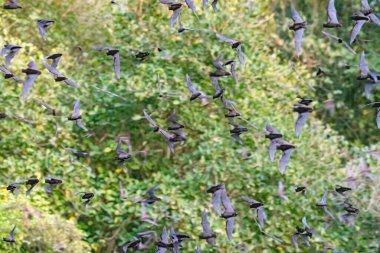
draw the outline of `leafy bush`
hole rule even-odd
[[[363,210],[353,227],[343,226],[340,222],[332,223],[328,229],[324,229],[324,214],[315,206],[325,190],[332,190],[335,184],[344,184],[346,161],[358,157],[359,151],[350,149],[350,143],[313,114],[300,138],[295,138],[293,129],[296,115],[291,111],[297,95],[318,96],[314,108],[322,108],[322,101],[313,87],[318,87],[307,64],[312,55],[305,54],[305,61],[296,63],[297,72],[302,78],[302,83],[288,64],[291,46],[291,37],[282,37],[278,30],[269,1],[257,2],[251,12],[238,1],[221,2],[220,13],[198,11],[198,18],[185,8],[181,17],[186,27],[205,29],[178,34],[175,29],[169,29],[169,10],[158,2],[135,0],[113,6],[97,1],[28,2],[20,12],[6,12],[0,18],[5,27],[2,33],[5,41],[22,44],[23,49],[13,62],[12,70],[18,74],[31,58],[41,66],[42,57],[53,52],[64,52],[60,68],[81,85],[80,89],[74,89],[54,82],[46,70],[37,80],[28,99],[24,101],[19,99],[20,87],[1,79],[2,101],[0,111],[11,116],[1,121],[1,140],[0,169],[5,183],[33,175],[42,178],[49,176],[61,177],[64,181],[49,198],[42,197],[48,202],[49,211],[66,219],[76,219],[79,228],[86,232],[85,240],[91,245],[93,252],[113,252],[126,241],[145,229],[159,231],[164,224],[191,235],[195,240],[201,231],[200,220],[202,209],[211,210],[211,197],[205,193],[206,187],[223,181],[238,213],[233,241],[227,242],[224,230],[224,221],[211,212],[210,220],[213,228],[218,235],[216,249],[202,244],[202,252],[237,252],[236,246],[242,242],[253,252],[291,252],[290,236],[305,215],[310,225],[316,229],[317,235],[307,252],[318,252],[327,241],[348,252],[375,252],[379,246],[376,237],[378,212],[373,205],[364,210],[369,201],[378,198],[378,194],[365,186],[352,193],[352,201]],[[236,85],[231,78],[222,79],[221,84],[226,90],[226,97],[233,100],[242,116],[255,126],[242,136],[244,144],[253,155],[251,160],[243,161],[240,152],[242,146],[236,144],[229,134],[229,126],[220,100],[215,100],[203,108],[198,101],[190,102],[185,80],[186,74],[208,94],[213,94],[213,89],[207,73],[212,70],[212,61],[222,54],[227,59],[236,58],[236,53],[227,44],[221,43],[210,30],[241,40],[247,60],[246,69],[238,68],[239,81]],[[184,124],[188,139],[184,145],[178,147],[174,156],[170,154],[162,137],[153,132],[141,113],[145,108],[160,125],[166,126],[166,118],[174,107],[178,112],[180,122]],[[286,139],[297,146],[285,175],[278,173],[277,163],[271,163],[267,157],[268,142],[261,131],[268,122],[284,134]],[[254,219],[254,215],[240,199],[242,195],[249,195],[264,202],[268,216],[265,231],[283,238],[285,243],[281,244],[262,236]],[[160,226],[153,227],[139,220],[141,207],[133,201],[154,184],[161,184],[157,193],[163,200],[148,209],[148,213]],[[137,155],[123,167],[115,161],[116,137],[129,135],[135,151],[144,150],[148,158]],[[112,60],[103,53],[90,50],[97,45],[111,45],[121,50],[122,78],[117,83],[112,70]],[[66,120],[79,97],[84,122],[93,136],[87,139],[86,134]],[[55,19],[57,23],[49,30],[47,43],[42,43],[37,33],[35,20],[42,16]],[[35,102],[34,98],[41,98],[58,109],[60,117],[56,117],[58,132],[54,128],[54,120]],[[146,61],[138,62],[130,50],[146,51],[158,46],[162,51],[153,53]],[[95,197],[87,209],[83,209],[80,199],[74,194],[81,191],[95,192]],[[181,94],[179,98],[161,99],[157,93],[157,75],[164,90]],[[290,201],[282,202],[276,195],[278,180],[283,180]],[[308,185],[307,198],[296,195],[293,189],[294,185]],[[89,152],[89,157],[76,158],[66,148]],[[342,212],[336,196],[329,200],[336,215]],[[198,239],[185,244],[183,252],[194,252]],[[121,200],[119,194],[119,182],[126,188],[127,201]],[[39,237],[29,245],[43,244],[42,240],[54,244],[49,238]],[[21,123],[13,115],[22,116],[34,122],[30,125]],[[41,185],[37,185],[35,195],[46,196]],[[123,98],[114,97],[98,89],[115,93]],[[80,234],[72,237],[81,246]],[[33,197],[29,202],[38,206],[38,202]],[[83,51],[73,49],[78,44]],[[47,216],[47,222],[56,218]]]

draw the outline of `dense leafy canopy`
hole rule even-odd
[[[345,252],[376,252],[379,248],[379,190],[374,186],[379,183],[378,171],[373,183],[360,178],[350,198],[361,211],[354,226],[345,226],[339,220],[342,210],[340,197],[331,195],[329,202],[337,220],[325,226],[323,212],[315,206],[325,190],[333,190],[336,184],[345,184],[347,166],[358,171],[359,157],[364,157],[372,167],[378,164],[366,151],[376,148],[377,132],[374,113],[357,108],[368,102],[361,96],[362,86],[355,81],[356,69],[346,70],[339,67],[339,62],[357,64],[359,57],[350,55],[320,35],[326,1],[299,1],[297,6],[309,23],[301,59],[294,59],[292,33],[286,28],[289,24],[289,4],[285,1],[255,1],[251,10],[241,1],[220,1],[220,12],[202,11],[200,1],[195,1],[198,7],[197,16],[186,8],[182,12],[182,21],[186,27],[200,30],[179,33],[169,27],[170,12],[158,1],[139,0],[119,1],[121,5],[111,5],[103,1],[51,1],[22,1],[23,9],[15,11],[1,11],[0,22],[2,26],[0,44],[13,43],[23,47],[12,63],[11,70],[18,75],[31,59],[42,69],[43,57],[54,52],[63,54],[60,70],[80,84],[79,89],[56,83],[45,69],[37,80],[27,100],[20,99],[21,85],[0,78],[1,101],[0,111],[9,115],[0,121],[0,171],[3,185],[32,176],[42,179],[51,175],[64,180],[50,195],[45,194],[42,181],[28,199],[2,191],[0,197],[2,215],[0,232],[5,236],[16,223],[16,246],[1,244],[0,249],[17,252],[59,252],[59,246],[68,247],[65,252],[114,252],[139,232],[154,229],[158,234],[163,225],[172,226],[195,239],[184,244],[183,252],[194,252],[197,244],[201,244],[202,252],[237,252],[236,247],[243,242],[251,252],[292,252],[290,237],[304,215],[316,232],[309,249],[302,247],[305,252],[318,252],[327,241]],[[212,70],[212,61],[222,54],[225,59],[236,58],[236,53],[228,44],[219,42],[213,31],[241,40],[247,61],[245,69],[238,67],[239,83],[235,84],[232,78],[220,79],[227,98],[234,100],[241,116],[252,124],[241,121],[250,131],[242,135],[243,145],[237,144],[229,134],[230,127],[221,102],[215,99],[204,107],[197,101],[190,102],[185,80],[186,73],[208,95],[214,91],[207,73]],[[211,197],[204,191],[210,186],[223,181],[238,214],[233,240],[228,242],[224,229],[224,220],[219,218],[211,208]],[[162,136],[152,132],[142,113],[145,108],[161,126],[167,126],[166,119],[173,108],[177,110],[179,121],[186,126],[187,142],[177,147],[175,155],[171,155]],[[279,174],[277,162],[270,162],[267,155],[268,142],[262,131],[266,124],[274,126],[296,147],[285,175]],[[295,114],[291,111],[298,94],[314,98],[316,109],[299,138],[294,135]],[[254,219],[255,215],[241,199],[245,194],[264,202],[268,218],[264,230],[284,239],[283,245],[262,235]],[[155,184],[160,184],[157,194],[163,200],[147,208],[148,214],[158,223],[157,228],[139,220],[141,206],[133,202]],[[117,136],[130,136],[134,151],[145,151],[146,157],[137,154],[123,166],[115,162]],[[376,69],[376,35],[380,33],[380,27],[368,27],[355,47],[358,52],[365,48],[369,53],[369,62]],[[211,226],[217,234],[217,247],[213,248],[199,241],[201,214],[204,209],[209,210]],[[91,48],[106,45],[120,49],[122,80],[116,81],[112,68],[112,58]],[[337,7],[344,20],[345,28],[338,32],[346,38],[350,28],[349,16],[353,9],[359,7],[360,1],[337,1]],[[67,120],[76,99],[80,99],[84,124],[90,129],[91,137]],[[38,34],[36,20],[43,17],[57,21],[48,32],[47,41],[43,42]],[[76,192],[93,191],[96,196],[85,210]],[[35,101],[40,98],[57,108],[59,116],[52,117]],[[279,179],[284,182],[289,201],[284,203],[276,194]],[[181,94],[176,98],[158,97],[157,82],[158,76],[163,90]],[[324,108],[324,99],[333,98],[337,107],[335,114],[329,115]],[[142,63],[133,56],[132,50],[153,51]],[[318,64],[331,75],[323,79],[316,78],[314,71]],[[306,185],[308,189],[305,197],[294,193],[295,185]],[[244,161],[240,155],[244,146],[252,153],[252,159]],[[89,154],[85,159],[74,156],[68,149],[84,151]],[[126,189],[127,200],[120,199],[120,184]],[[18,117],[26,118],[33,123],[24,123]],[[288,62],[292,59],[296,73]],[[55,236],[62,236],[58,242],[53,240]]]

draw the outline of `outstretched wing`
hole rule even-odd
[[[323,209],[324,213],[330,217],[331,219],[335,220],[335,218],[331,212],[330,212],[326,206],[325,206],[321,209]]]
[[[187,5],[192,11],[193,12],[195,13],[196,12],[196,8],[194,4],[194,0],[185,0],[185,2]]]
[[[56,69],[52,67],[52,66],[45,62],[43,62],[43,64],[45,67],[53,76],[58,77],[63,77],[63,75]]]
[[[379,111],[378,109],[376,118],[377,126],[380,130],[380,110]]]
[[[332,34],[325,31],[322,31],[322,34],[331,39],[338,41],[340,40],[340,38]]]
[[[221,90],[221,88],[218,81],[218,78],[214,77],[211,77],[211,81],[215,89],[215,95],[220,94]]]
[[[164,226],[161,233],[161,241],[166,244],[168,244],[168,238],[167,233],[166,226]]]
[[[293,21],[298,24],[298,23],[302,23],[304,22],[300,15],[293,4],[291,6],[291,13]]]
[[[17,51],[13,51],[11,50],[9,54],[8,53],[5,59],[5,64],[6,68],[9,68],[10,65],[12,60],[15,56],[17,53]]]
[[[28,74],[26,78],[23,83],[22,92],[21,98],[25,99],[28,95],[29,92],[33,86],[34,83],[38,76],[39,75]]]
[[[289,149],[288,149],[284,151],[283,152],[279,163],[279,167],[280,173],[284,174],[287,166],[290,160],[291,155],[293,151],[293,149],[291,148]]]
[[[242,199],[246,202],[250,204],[256,203],[258,202],[254,199],[247,196],[242,196]]]
[[[295,48],[297,57],[299,57],[301,55],[302,49],[302,42],[304,31],[306,29],[302,28],[295,31]]]
[[[79,99],[77,100],[76,101],[74,105],[73,111],[72,118],[76,118],[80,117],[80,101]]]
[[[79,86],[74,80],[70,79],[66,78],[68,79],[66,79],[63,81],[65,84],[74,88],[79,88]]]
[[[360,32],[363,26],[367,21],[368,20],[357,20],[354,25],[352,29],[350,39],[350,43],[348,44],[352,44],[355,40],[357,36]]]
[[[365,10],[371,10],[371,8],[368,2],[368,0],[361,0],[362,9]]]
[[[217,38],[223,42],[229,43],[230,44],[234,44],[238,42],[239,41],[234,40],[230,38],[228,38],[220,34],[216,34]]]
[[[87,132],[88,130],[84,125],[81,119],[77,119],[76,122],[77,126],[81,128],[82,129]]]
[[[218,10],[217,6],[218,0],[213,0],[212,4],[211,2],[212,9],[213,7],[214,12],[217,12]]]
[[[300,113],[299,112],[298,117],[295,124],[295,133],[297,137],[301,134],[301,131],[305,124],[310,114],[310,112],[303,112],[305,113]]]
[[[219,216],[222,214],[221,207],[221,197],[222,191],[220,190],[217,191],[212,194],[212,204],[213,208]]]
[[[245,57],[242,51],[242,45],[239,45],[237,48],[237,52],[240,64],[242,65],[242,69],[243,68],[245,67],[245,63],[246,63]]]
[[[277,149],[277,148],[279,144],[279,140],[277,139],[273,139],[275,140],[272,140],[270,144],[268,149],[268,153],[270,161],[274,161],[275,156]]]
[[[113,56],[113,65],[115,73],[117,80],[120,80],[120,55],[121,54],[117,53]]]
[[[221,192],[222,198],[222,202],[224,207],[227,213],[228,212],[234,212],[234,210],[232,206],[232,204],[229,198],[225,189],[223,189],[221,190],[222,194]]]
[[[292,243],[295,248],[298,249],[298,234],[292,234],[291,237]]]
[[[372,13],[370,14],[369,15],[370,21],[375,24],[379,26],[380,26],[380,21],[378,17],[373,13]]]
[[[203,232],[206,234],[211,234],[212,232],[209,221],[208,222],[207,213],[206,211],[203,211],[202,216],[202,220],[201,225],[202,223]]]
[[[236,64],[237,63],[233,62],[232,61],[230,69],[231,73],[231,74],[236,84],[237,82],[238,84],[238,79],[236,71]]]
[[[193,94],[197,92],[197,91],[196,89],[192,83],[192,82],[188,74],[186,74],[186,80],[187,86],[191,93]]]
[[[370,71],[368,65],[366,61],[366,56],[364,51],[362,51],[361,57],[359,65],[361,73],[361,75],[366,76],[368,75]]]
[[[351,48],[347,42],[343,41],[343,44],[346,49],[350,52],[356,55],[356,52]]]
[[[305,227],[305,228],[310,229],[310,227],[307,223],[306,217],[305,215],[302,219],[302,222]]]
[[[46,40],[46,28],[45,30],[43,22],[38,22],[38,26],[39,32],[43,40]]]
[[[152,119],[148,113],[144,110],[144,112],[143,110],[144,116],[148,121],[153,128],[156,128],[157,126],[156,122]]]
[[[337,12],[335,6],[335,0],[329,0],[327,11],[328,15],[329,22],[332,23],[336,24],[339,23],[339,22],[337,18]]]
[[[261,231],[264,227],[264,222],[267,218],[267,216],[264,210],[264,207],[262,206],[258,208],[257,209],[257,215],[258,223],[260,227]]]
[[[228,239],[228,240],[232,240],[232,236],[234,229],[234,223],[235,217],[231,217],[226,220],[226,231]]]
[[[178,17],[179,17],[181,10],[181,8],[177,8],[179,9],[174,10],[172,15],[170,19],[170,26],[171,28],[175,26],[174,25],[176,22]]]
[[[328,191],[325,191],[322,197],[320,202],[318,203],[321,205],[326,205],[327,203],[327,199]]]
[[[14,231],[15,233],[16,226],[14,226],[10,232],[9,237],[9,238],[14,239]]]
[[[175,136],[169,133],[162,129],[159,129],[158,131],[169,140],[175,137]]]

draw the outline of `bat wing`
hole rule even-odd
[[[321,205],[326,205],[327,203],[327,197],[328,193],[329,192],[325,191],[322,197],[320,202],[318,203]]]
[[[8,54],[7,55],[5,58],[5,64],[6,68],[9,68],[10,65],[12,60],[15,56],[16,53],[14,52],[12,52]]]
[[[202,216],[202,220],[201,225],[202,223],[203,232],[206,234],[210,234],[212,233],[211,229],[210,224],[207,217],[207,212],[205,211],[203,211]]]
[[[39,32],[43,40],[46,40],[46,29],[44,28],[44,24],[40,22],[38,22],[38,26]]]
[[[257,203],[257,201],[252,198],[251,198],[247,196],[243,196],[242,199],[246,202],[250,204]]]
[[[174,136],[174,135],[171,134],[162,129],[157,130],[169,140],[175,137]]]
[[[350,52],[356,55],[356,52],[351,48],[347,42],[343,41],[343,44],[346,49]]]
[[[211,81],[215,89],[215,95],[218,94],[220,94],[221,90],[221,88],[218,81],[218,78],[215,77],[211,77]]]
[[[67,85],[72,87],[75,88],[79,88],[79,86],[74,80],[70,79],[65,79],[63,82]]]
[[[302,129],[304,126],[310,114],[310,112],[306,112],[302,113],[299,113],[295,125],[295,133],[297,137],[301,134]]]
[[[236,84],[237,82],[238,84],[238,79],[236,71],[236,66],[235,62],[233,62],[231,63],[231,67],[230,71],[231,69],[231,74]]]
[[[276,152],[277,150],[277,146],[278,148],[279,143],[277,139],[273,140],[272,140],[270,144],[268,149],[268,153],[270,161],[274,161]]]
[[[40,99],[36,99],[36,101],[40,104],[46,109],[50,111],[53,111],[54,109],[54,108],[50,106],[42,100]]]
[[[143,112],[146,119],[147,119],[151,126],[155,128],[156,126],[157,128],[157,124],[156,123],[146,111],[144,110]]]
[[[220,41],[225,42],[230,44],[234,44],[238,42],[238,41],[228,38],[220,34],[216,34],[217,37]]]
[[[361,0],[361,4],[363,9],[366,10],[370,10],[371,8],[368,2],[368,0]]]
[[[208,2],[208,0],[202,0],[202,4],[204,9],[206,10]]]
[[[307,223],[307,222],[305,215],[302,219],[302,222],[304,226],[308,229],[310,229],[310,227]]]
[[[331,219],[335,220],[335,218],[331,212],[330,212],[326,206],[324,206],[323,209],[324,213],[330,217]]]
[[[194,2],[194,0],[185,0],[185,1],[187,5],[192,11],[193,12],[195,13],[196,12],[196,8]]]
[[[373,13],[372,12],[369,16],[370,19],[372,23],[376,24],[376,25],[380,26],[380,21],[378,17]]]
[[[340,40],[340,38],[334,35],[324,31],[322,31],[322,35],[323,34],[330,39],[332,39],[338,41]]]
[[[330,23],[338,24],[339,22],[337,18],[337,12],[335,6],[335,0],[329,0],[327,11],[328,13],[328,18]]]
[[[352,29],[350,39],[350,43],[348,44],[352,44],[355,40],[357,36],[360,32],[363,26],[367,21],[368,20],[357,20],[354,25]]]
[[[58,70],[54,68],[50,65],[45,62],[43,62],[43,64],[48,71],[54,76],[60,77],[64,77],[63,76]]]
[[[227,213],[228,212],[234,212],[234,210],[232,206],[232,204],[229,198],[225,189],[222,189],[221,191],[222,199],[222,203]]]
[[[214,11],[215,12],[219,11],[218,10],[217,6],[218,0],[214,0],[211,4],[212,7]]]
[[[292,18],[295,24],[296,23],[302,23],[304,22],[300,15],[293,4],[291,6],[291,12]]]
[[[368,75],[370,71],[368,65],[366,61],[366,56],[364,51],[362,51],[361,57],[359,65],[361,73],[361,75],[366,76]]]
[[[301,234],[300,236],[302,240],[305,245],[310,246],[310,243],[308,235]]]
[[[58,58],[53,59],[53,61],[51,65],[53,68],[57,68],[59,64],[61,57],[56,57]]]
[[[380,110],[379,111],[378,109],[376,118],[377,126],[380,130]]]
[[[9,234],[9,238],[14,239],[14,235],[16,227],[15,225],[10,232]]]
[[[77,100],[76,101],[74,105],[72,117],[75,118],[81,117],[80,116],[80,101],[79,99]]]
[[[293,246],[297,249],[298,249],[298,235],[297,234],[293,234],[292,236],[291,234],[291,238]]]
[[[80,119],[76,120],[76,122],[77,126],[81,128],[82,129],[87,132],[88,130],[83,124],[81,119]]]
[[[214,209],[219,216],[222,214],[221,207],[221,197],[222,191],[220,190],[217,191],[212,194],[212,205]]]
[[[120,80],[120,55],[121,54],[117,53],[113,56],[113,65],[115,73],[117,80]]]
[[[366,83],[364,89],[364,93],[367,99],[369,99],[371,94],[372,94],[372,90],[375,88],[375,84],[371,83]]]
[[[302,28],[295,31],[295,48],[297,57],[299,57],[301,55],[302,49],[302,42],[304,31],[306,29]]]
[[[264,221],[266,220],[267,216],[264,210],[264,207],[262,206],[258,208],[257,209],[257,215],[258,223],[260,227],[261,231],[264,227]]]
[[[231,217],[226,220],[226,231],[228,239],[228,240],[232,240],[232,236],[234,229],[234,223],[235,217]]]
[[[178,17],[179,17],[181,11],[180,7],[179,9],[174,10],[172,15],[170,19],[170,26],[171,28],[175,26],[174,25],[176,22]]]
[[[166,226],[164,226],[161,233],[161,241],[166,244],[168,244],[168,238],[167,233]]]
[[[22,93],[21,98],[26,99],[28,95],[29,92],[33,86],[34,83],[38,76],[39,75],[32,75],[28,74],[26,78],[24,82],[23,81]]]
[[[246,63],[245,57],[242,51],[242,47],[240,44],[237,48],[237,52],[240,64],[242,65],[242,68],[244,68]]]
[[[280,160],[279,165],[279,167],[280,173],[284,174],[287,166],[290,160],[291,155],[293,151],[292,147],[291,149],[289,149],[285,151],[284,150]]]

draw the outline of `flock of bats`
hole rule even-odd
[[[233,59],[224,61],[222,56],[212,61],[216,71],[208,73],[211,83],[215,89],[214,95],[208,96],[195,85],[188,74],[184,78],[190,93],[190,101],[200,100],[203,106],[209,104],[208,99],[220,99],[226,111],[225,116],[233,127],[230,131],[232,137],[241,144],[240,135],[248,131],[248,128],[238,124],[235,119],[244,120],[237,109],[235,102],[226,98],[223,89],[218,82],[220,78],[231,76],[235,82],[239,82],[236,69],[238,62],[243,70],[246,60],[242,50],[243,42],[215,33],[216,37],[222,42],[229,43],[232,49],[236,50],[238,61]],[[175,232],[173,227],[167,233],[167,227],[163,226],[160,239],[155,241],[155,233],[148,231],[139,233],[136,238],[124,244],[122,248],[125,253],[131,248],[134,252],[148,249],[154,241],[159,253],[163,253],[170,249],[175,253],[180,252],[182,242],[191,238],[187,235]],[[5,64],[0,66],[0,71],[4,73],[4,78],[16,81],[22,85],[21,99],[27,98],[36,80],[42,72],[32,60],[22,72],[26,75],[25,79],[21,79],[10,70],[12,59],[17,56],[22,47],[17,45],[8,44],[3,47],[1,54],[5,59]],[[207,188],[207,193],[212,194],[212,206],[217,215],[226,221],[226,232],[228,240],[232,240],[235,219],[238,215],[229,199],[225,185],[221,183]],[[144,109],[143,113],[153,130],[164,137],[171,153],[175,153],[175,145],[186,142],[185,126],[177,121],[177,114],[174,109],[168,119],[168,126],[166,130],[160,127],[148,112]],[[364,24],[373,23],[380,26],[380,21],[375,14],[366,0],[361,0],[362,10],[354,12],[351,18],[354,23],[349,43],[330,33],[322,31],[325,36],[341,44],[351,53],[356,54],[350,45],[354,42]],[[277,150],[282,152],[279,164],[279,171],[284,174],[292,153],[296,146],[283,139],[283,135],[271,126],[267,125],[264,130],[266,138],[270,141],[268,152],[269,160],[274,161]],[[78,84],[61,73],[58,69],[62,54],[54,53],[47,56],[42,64],[56,82],[60,82],[77,89]],[[312,100],[307,98],[299,97],[299,101],[294,105],[293,109],[298,115],[295,125],[295,135],[299,136],[310,115],[313,111]],[[282,239],[269,233],[264,232],[264,224],[267,217],[264,208],[264,203],[244,195],[241,199],[246,202],[250,208],[256,211],[256,220],[262,234],[271,238],[281,243],[285,243]],[[307,25],[292,3],[291,10],[292,17],[294,24],[288,28],[295,32],[295,47],[296,55],[300,57],[302,40]],[[194,30],[184,27],[181,21],[181,12],[185,4],[168,0],[160,0],[172,13],[170,20],[170,27],[178,26],[178,33]],[[342,216],[343,223],[352,223],[359,213],[359,209],[353,206],[345,197],[345,193],[353,188],[337,185],[332,192],[344,197],[343,203],[345,212]],[[315,232],[307,223],[305,216],[302,220],[303,227],[297,226],[295,231],[291,235],[291,240],[294,247],[298,248],[298,240],[301,239],[305,245],[310,245],[310,240]],[[116,160],[122,165],[134,155],[129,137],[117,137],[117,153]],[[377,84],[380,77],[377,73],[371,71],[366,62],[365,53],[362,52],[359,65],[360,71],[359,80],[367,80],[372,87]],[[212,230],[208,217],[208,213],[205,209],[202,214],[201,222],[203,230],[198,239],[205,240],[209,244],[215,246],[217,234]],[[107,46],[95,46],[94,50],[103,51],[113,59],[113,67],[117,81],[121,77],[119,49]],[[337,16],[334,0],[329,0],[327,8],[328,19],[323,27],[327,29],[335,29],[342,26]],[[25,193],[28,197],[32,190],[41,180],[34,178],[29,178],[25,180],[20,180],[7,186],[7,190],[13,193],[19,192],[22,184],[29,186]],[[73,113],[66,119],[73,122],[85,132],[89,131],[84,125],[80,111],[80,103],[78,99],[74,105]],[[54,25],[54,20],[44,19],[39,19],[36,24],[42,40],[46,40],[48,29]],[[161,200],[155,193],[157,186],[149,189],[146,194],[146,198],[135,200],[144,207]],[[326,190],[323,195],[321,201],[315,205],[322,209],[329,218],[335,219],[334,215],[328,210],[327,197],[330,191]],[[50,177],[45,179],[47,193],[52,191],[54,187],[63,183],[61,179]],[[6,10],[14,10],[22,8],[17,0],[7,0],[3,7]],[[50,115],[55,116],[60,115],[56,109],[40,99],[36,99],[46,110]],[[95,194],[90,192],[80,192],[83,203],[86,207]],[[288,198],[284,193],[284,186],[281,180],[278,186],[278,196],[286,202]],[[138,60],[142,61],[148,57],[151,53],[138,51],[134,55]],[[8,237],[2,239],[6,242],[15,243],[15,238],[14,234],[16,226],[14,226]],[[186,5],[192,12],[196,13],[196,7],[193,0],[184,0]],[[374,102],[373,107],[377,108],[377,124],[380,129],[380,102]],[[306,186],[297,186],[294,192],[305,194]],[[214,11],[218,11],[218,0],[214,0],[211,4]],[[208,0],[203,0],[203,8],[207,10]],[[250,159],[249,154],[245,149],[244,160]],[[319,69],[317,75],[324,75],[323,71]],[[6,118],[7,114],[1,113],[1,118]],[[197,246],[196,252],[201,252],[201,248]],[[110,4],[119,4],[114,0]],[[145,220],[155,224],[147,218]],[[337,253],[337,248],[332,248]]]

